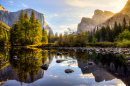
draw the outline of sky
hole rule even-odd
[[[73,29],[75,31],[77,31],[77,26],[81,21],[82,17],[87,17],[92,18],[93,14],[94,14],[94,10],[99,9],[105,11],[103,10],[114,12],[112,13],[116,13],[118,12],[123,8],[127,1],[128,0],[0,0],[0,4],[9,11],[12,12],[14,12],[23,9],[31,8],[39,12],[44,14],[45,15],[45,19],[48,24],[52,29],[54,33],[58,32],[59,33],[64,33],[65,30],[66,32],[68,28]]]

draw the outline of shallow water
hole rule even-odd
[[[76,52],[69,50],[52,50],[49,52],[47,52],[51,50],[34,49],[10,49],[9,51],[5,50],[1,50],[0,53],[0,85],[5,86],[129,86],[130,74],[129,67],[124,58],[123,55],[117,55],[109,54],[101,55],[103,54],[98,54],[94,51],[91,51],[93,55],[89,55],[89,51],[80,52]],[[41,69],[40,66],[44,64],[49,64],[49,68],[46,70]],[[70,52],[66,55],[60,55],[58,56],[56,52],[66,52],[66,51]],[[75,71],[72,73],[65,73],[65,69],[71,69]],[[57,58],[58,59],[65,59],[66,61],[60,63],[56,63]],[[17,61],[12,59],[15,55],[19,60]],[[90,65],[89,64],[90,62],[94,64]]]

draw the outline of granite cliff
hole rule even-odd
[[[94,14],[92,18],[93,19],[89,18],[83,17],[80,24],[78,24],[78,26],[77,33],[83,31],[81,30],[86,31],[92,31],[98,24],[102,23],[114,15],[115,14],[109,11],[104,11],[104,12],[101,10],[95,10]]]
[[[77,33],[83,31],[81,30],[85,31],[89,31],[87,30],[91,31],[97,27],[100,29],[102,26],[106,26],[109,25],[111,29],[114,27],[115,20],[119,25],[119,23],[122,24],[123,23],[123,19],[125,18],[128,25],[129,24],[130,18],[130,0],[128,0],[126,4],[122,10],[118,13],[115,13],[115,14],[111,12],[107,11],[104,11],[104,12],[100,10],[95,10],[94,14],[92,18],[92,19],[85,18],[83,17],[80,24],[78,24]],[[83,20],[85,21],[82,21]]]
[[[19,17],[21,10],[16,12],[10,12],[8,11],[0,5],[0,21],[1,21],[7,25],[11,27],[15,20],[15,19]],[[48,25],[45,20],[44,16],[45,15],[34,10],[36,20],[37,19],[39,19],[40,24],[41,22],[42,28],[44,27],[47,31],[51,30],[52,35],[53,33],[52,29],[48,26]],[[27,9],[23,10],[25,14],[26,10],[27,11],[30,18],[31,14],[31,13],[33,9]]]
[[[128,0],[126,4],[122,10],[118,13],[117,13],[110,18],[106,21],[98,25],[99,29],[100,28],[103,26],[105,26],[109,25],[111,28],[111,30],[114,26],[115,20],[119,25],[119,23],[122,24],[123,22],[124,17],[126,20],[127,26],[129,24],[130,18],[130,0]]]

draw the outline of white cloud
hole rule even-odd
[[[67,28],[73,29],[77,28],[77,24],[72,24],[70,25],[60,25],[59,27],[63,29],[69,29]]]
[[[57,14],[52,14],[54,15],[50,15],[50,17],[56,17],[60,15]]]
[[[74,7],[84,8],[85,10],[86,7],[90,7],[90,9],[93,8],[95,8],[103,10],[109,10],[115,12],[115,13],[120,11],[123,7],[127,1],[128,0],[66,0],[66,4],[67,4]]]
[[[83,7],[94,6],[98,6],[100,4],[94,3],[90,2],[92,1],[82,0],[66,0],[66,3],[69,5],[76,7],[81,7],[85,8]]]
[[[26,8],[27,8],[29,7],[25,4],[21,2],[22,6]]]
[[[9,1],[9,3],[13,4],[13,1]]]

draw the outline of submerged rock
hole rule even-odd
[[[62,55],[62,53],[58,52],[57,55]]]
[[[67,60],[61,60],[63,59],[59,60],[56,60],[57,63],[60,63]]]
[[[64,52],[61,54],[65,55],[69,53],[68,52]]]
[[[71,69],[67,69],[66,68],[65,73],[71,73],[75,71]]]
[[[92,55],[92,52],[89,52],[89,55]]]
[[[92,62],[88,62],[88,65],[94,65],[94,63]]]
[[[19,61],[20,59],[17,58],[17,56],[13,56],[13,60],[15,61]]]
[[[43,68],[41,69],[47,70],[49,66],[48,64],[45,64],[39,67]]]

